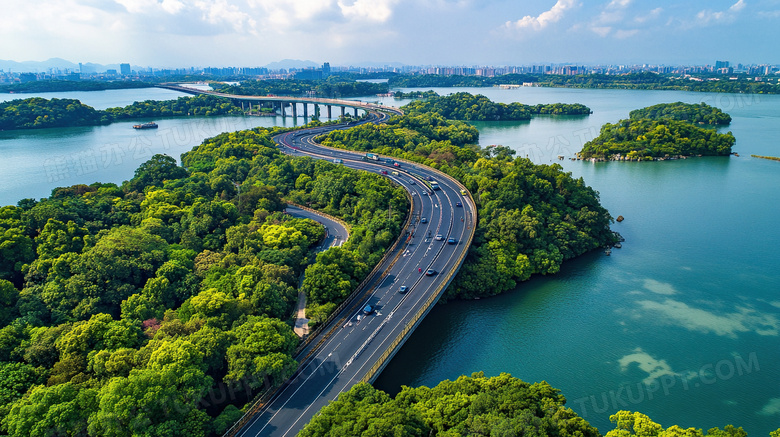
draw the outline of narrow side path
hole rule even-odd
[[[306,208],[290,204],[287,204],[286,213],[291,216],[298,218],[308,218],[316,221],[323,225],[326,231],[326,235],[320,246],[317,248],[317,252],[321,252],[335,246],[340,246],[349,238],[349,231],[346,223],[334,217]],[[299,281],[298,286],[299,291],[296,312],[296,317],[294,331],[300,338],[309,333],[309,319],[305,318],[306,296],[302,289],[302,285],[304,277],[302,276]]]

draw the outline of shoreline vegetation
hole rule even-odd
[[[765,159],[767,160],[780,161],[780,157],[767,156],[755,155],[751,154],[750,156],[756,158]]]
[[[751,77],[739,75],[732,81],[731,76],[705,75],[699,77],[689,76],[685,77],[647,72],[618,75],[596,74],[570,75],[535,74],[509,74],[492,77],[448,75],[390,75],[388,81],[390,87],[489,87],[505,85],[533,86],[563,88],[610,89],[655,90],[670,90],[703,92],[761,94],[780,94],[780,85],[775,78],[758,81]]]
[[[461,376],[454,380],[445,380],[433,387],[402,387],[400,392],[394,397],[365,383],[359,383],[323,408],[297,435],[304,437],[320,437],[340,435],[471,436],[601,437],[602,433],[565,405],[567,401],[560,391],[543,382],[529,384],[506,373],[487,378],[482,371],[468,376]],[[686,429],[676,425],[665,428],[642,413],[622,410],[608,416],[615,428],[606,432],[605,437],[747,437],[747,433],[740,427],[729,426],[711,428],[706,431],[691,427]],[[780,437],[779,429],[766,437]]]
[[[593,112],[587,106],[580,104],[565,104],[561,103],[530,105],[514,102],[509,104],[493,102],[484,95],[475,95],[465,92],[456,93],[445,96],[440,96],[431,90],[420,94],[426,96],[423,100],[413,101],[403,107],[404,111],[412,113],[437,113],[446,119],[468,121],[523,121],[528,120],[537,115],[579,115],[586,116]]]
[[[129,106],[109,108],[105,110],[97,110],[74,99],[48,99],[37,97],[0,102],[0,130],[29,129],[82,126],[99,126],[130,119],[163,117],[243,115],[243,110],[226,99],[207,95],[200,95],[192,97],[180,97],[176,100],[135,102]]]
[[[607,123],[601,128],[599,136],[586,143],[577,155],[577,159],[597,161],[642,161],[686,158],[693,156],[729,156],[736,140],[731,132],[724,134],[717,133],[715,127],[729,124],[732,118],[718,109],[702,103],[697,105],[678,102],[675,103],[660,104],[630,112],[630,119],[621,120],[615,124]]]
[[[140,166],[131,179],[119,185],[99,183],[56,188],[48,199],[21,199],[16,206],[0,207],[0,374],[13,385],[0,393],[0,433],[24,437],[39,429],[83,435],[159,434],[205,436],[220,435],[243,414],[241,410],[265,385],[278,386],[298,368],[292,356],[300,341],[292,329],[292,311],[297,300],[298,279],[304,271],[308,318],[323,319],[349,294],[401,233],[410,203],[404,191],[383,176],[308,157],[283,155],[270,138],[288,129],[257,129],[216,135],[183,155],[181,167],[174,158],[158,154]],[[608,212],[598,203],[598,193],[557,166],[535,165],[526,159],[515,159],[508,147],[479,148],[477,129],[461,121],[448,121],[435,112],[393,117],[389,124],[356,126],[343,135],[387,140],[382,150],[434,166],[465,181],[479,205],[480,223],[474,245],[449,297],[487,295],[509,290],[535,273],[555,274],[563,261],[613,240]],[[326,250],[309,263],[309,249],[322,238],[323,229],[313,221],[291,218],[282,213],[288,200],[341,218],[352,227],[346,244]],[[227,385],[244,387],[230,399],[212,393]]]
[[[599,202],[598,194],[581,179],[574,179],[558,165],[537,165],[525,158],[514,158],[515,151],[503,146],[478,147],[478,130],[465,122],[447,119],[436,110],[427,113],[429,106],[413,102],[402,108],[406,115],[393,117],[384,125],[365,124],[348,130],[333,131],[316,139],[326,146],[401,158],[433,167],[454,177],[464,184],[474,196],[479,219],[474,240],[463,265],[442,299],[462,298],[467,299],[498,294],[512,289],[535,274],[556,274],[563,262],[594,249],[614,245],[617,237],[609,228],[612,218]],[[457,113],[461,107],[469,107],[473,98],[486,104],[484,96],[454,95],[435,99],[436,103],[452,105],[453,111],[441,110],[447,114]]]

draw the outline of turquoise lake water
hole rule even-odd
[[[613,216],[623,215],[627,220],[614,226],[627,241],[609,257],[595,252],[566,263],[558,276],[533,278],[514,291],[497,297],[436,306],[375,383],[380,388],[394,393],[403,385],[430,385],[480,370],[491,376],[506,371],[529,382],[545,380],[562,391],[571,407],[604,433],[612,428],[607,416],[621,409],[643,412],[662,425],[705,428],[730,424],[744,427],[751,436],[764,436],[780,426],[780,231],[780,162],[750,158],[750,154],[780,156],[780,96],[753,96],[654,91],[550,89],[441,88],[439,94],[461,91],[484,94],[496,101],[527,103],[583,103],[595,111],[590,117],[540,117],[528,122],[478,123],[482,145],[505,144],[538,163],[558,163],[596,189]],[[131,178],[134,170],[154,153],[180,154],[219,132],[284,122],[279,118],[228,117],[211,119],[165,119],[156,132],[132,130],[129,122],[100,127],[0,132],[0,204],[13,204],[22,197],[46,197],[54,187],[99,181],[119,182]],[[704,102],[720,107],[733,116],[731,127],[740,157],[707,158],[645,163],[589,163],[568,160],[604,123],[626,118],[630,110],[662,102]],[[134,100],[178,97],[178,93],[161,90],[123,90],[92,93],[55,93],[44,97],[72,97],[97,108],[130,104]],[[372,97],[362,99],[398,105],[406,101]],[[0,95],[0,99],[23,97]]]

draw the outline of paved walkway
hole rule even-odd
[[[299,218],[308,218],[317,221],[325,227],[326,233],[325,239],[317,249],[317,252],[322,252],[333,246],[340,246],[349,238],[349,232],[343,225],[330,216],[320,213],[302,209],[289,204],[286,209],[287,214]],[[302,289],[302,285],[304,277],[302,276],[299,281],[298,286],[299,290],[294,331],[300,338],[309,333],[309,319],[305,318],[306,296]]]

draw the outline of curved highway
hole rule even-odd
[[[356,169],[384,174],[407,190],[411,198],[412,210],[408,228],[401,232],[405,242],[386,256],[381,267],[361,293],[350,302],[298,358],[303,359],[297,373],[253,416],[239,429],[228,434],[241,436],[293,436],[325,405],[359,381],[372,381],[408,337],[453,278],[464,258],[472,237],[476,210],[469,196],[461,194],[464,188],[452,178],[420,164],[398,161],[399,167],[392,162],[364,160],[362,154],[323,147],[312,141],[317,136],[345,125],[333,125],[284,133],[273,138],[285,153],[308,155],[316,159],[327,159]],[[388,118],[388,114],[371,112],[367,122],[382,122]],[[436,181],[441,189],[431,190],[430,180]],[[366,305],[372,306],[368,315],[363,310]]]

